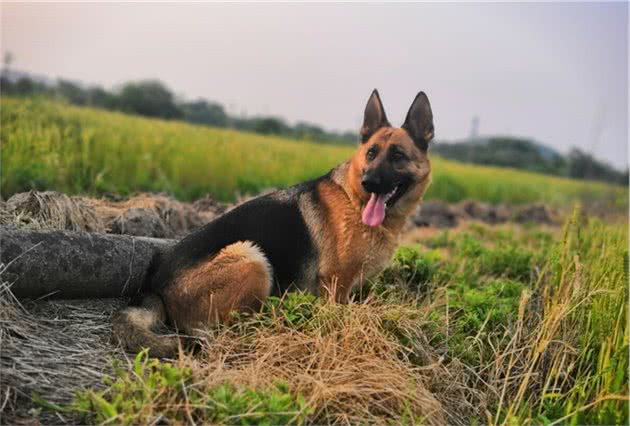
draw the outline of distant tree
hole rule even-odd
[[[272,117],[255,117],[250,119],[245,119],[243,123],[246,129],[258,133],[265,134],[288,135],[291,133],[291,128],[287,125],[285,121],[280,118]]]
[[[431,149],[442,156],[460,161],[525,169],[537,172],[553,174],[563,174],[565,168],[563,159],[560,155],[529,140],[509,137],[493,137],[489,138],[479,138],[460,143],[436,143]]]
[[[117,109],[118,103],[118,97],[114,94],[105,90],[101,87],[97,86],[94,86],[87,89],[87,101],[88,105],[100,108],[109,109]]]
[[[1,74],[0,75],[0,94],[5,95],[10,95],[14,94],[14,85],[13,85],[4,69],[3,69]]]
[[[88,104],[88,94],[86,90],[85,90],[77,84],[67,80],[59,79],[56,86],[56,91],[59,96],[65,99],[69,102],[73,104],[82,106]]]
[[[3,75],[1,83],[2,87],[1,90],[4,95],[25,96],[32,96],[45,94],[49,94],[53,91],[49,87],[44,84],[34,80],[27,76],[23,76],[13,82],[8,75]]]
[[[297,137],[302,139],[313,140],[324,140],[328,136],[323,128],[313,124],[302,122],[298,122],[293,128],[293,135]]]
[[[114,110],[154,117],[169,118],[179,118],[192,123],[221,127],[229,127],[258,133],[283,135],[315,142],[353,144],[357,142],[357,132],[340,133],[327,131],[321,127],[311,123],[301,122],[292,127],[281,118],[260,116],[251,118],[230,116],[220,104],[202,99],[191,102],[177,102],[172,93],[162,82],[151,80],[126,83],[120,90],[110,91],[98,86],[84,87],[77,83],[62,78],[52,85],[43,80],[39,81],[25,75],[16,80],[9,72],[7,68],[12,58],[5,55],[5,66],[0,76],[0,90],[4,95],[21,96],[41,95],[62,98],[73,104],[91,106],[110,110]]]
[[[335,140],[337,140],[341,143],[348,144],[354,144],[358,143],[359,139],[358,132],[354,132],[346,131],[348,132],[336,133],[335,136]]]
[[[586,153],[574,147],[570,152],[568,156],[568,176],[576,178],[608,181],[624,185],[628,185],[628,178],[627,172],[621,172],[616,170],[611,166],[594,158],[591,154]]]
[[[128,83],[123,86],[118,98],[118,108],[124,111],[147,116],[166,118],[180,118],[182,113],[175,103],[173,94],[161,82],[152,80],[148,81],[144,81]]]
[[[219,127],[225,127],[228,123],[228,117],[223,107],[217,103],[211,103],[204,100],[199,100],[193,102],[183,103],[179,105],[183,115],[183,119],[189,122]]]
[[[624,172],[622,174],[620,178],[620,184],[627,186],[629,186],[630,184],[630,172],[629,168],[626,168]]]

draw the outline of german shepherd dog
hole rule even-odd
[[[375,276],[389,263],[408,216],[415,210],[430,183],[431,167],[427,153],[428,145],[434,134],[432,111],[427,96],[421,91],[415,98],[400,129],[391,127],[378,94],[374,89],[366,105],[363,124],[360,130],[361,142],[352,159],[336,167],[320,178],[253,199],[233,209],[181,240],[169,251],[154,259],[140,297],[115,314],[113,320],[114,335],[129,351],[136,352],[147,346],[154,357],[174,356],[180,346],[177,337],[160,335],[155,332],[160,325],[167,324],[189,335],[209,324],[227,321],[233,311],[257,311],[269,295],[278,296],[297,289],[332,298],[341,303],[347,302],[352,289],[365,279]]]

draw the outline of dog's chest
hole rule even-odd
[[[324,257],[326,261],[322,264],[323,274],[344,277],[344,280],[350,283],[370,278],[379,273],[389,264],[397,244],[396,238],[382,229],[372,229],[356,221],[347,222],[342,230],[338,232],[334,247],[330,247]]]
[[[356,264],[360,264],[360,273],[364,279],[371,278],[382,271],[389,264],[397,245],[397,239],[379,230],[363,229],[357,238],[362,242],[355,247],[362,247],[353,256],[352,262]]]

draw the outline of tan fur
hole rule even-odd
[[[250,241],[233,243],[224,248],[218,254],[179,274],[174,283],[164,291],[163,296],[170,319],[178,329],[190,334],[208,324],[228,321],[232,311],[251,311],[258,310],[271,291],[272,279],[271,266],[262,251]]]
[[[324,230],[324,235],[317,237],[321,255],[319,266],[322,293],[327,292],[340,302],[346,302],[352,289],[358,283],[379,273],[389,262],[398,243],[399,236],[409,215],[414,211],[429,185],[431,167],[427,154],[418,149],[405,131],[401,129],[383,128],[376,132],[366,143],[362,144],[351,161],[337,169],[330,180],[324,180],[319,185],[321,217],[319,227]],[[405,167],[417,177],[415,182],[393,208],[388,209],[383,226],[369,227],[361,223],[361,212],[370,196],[362,187],[361,177],[365,162],[366,152],[373,143],[379,144],[383,150],[390,144],[398,144],[412,160]],[[313,227],[313,219],[306,221]]]

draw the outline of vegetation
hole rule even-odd
[[[19,73],[15,75],[4,69],[0,74],[0,89],[5,96],[30,97],[36,96],[66,101],[77,106],[86,106],[152,117],[181,120],[200,125],[234,129],[262,134],[275,135],[314,142],[329,142],[350,145],[356,143],[358,136],[355,132],[332,132],[310,123],[300,122],[292,126],[281,118],[270,116],[242,117],[228,115],[221,104],[203,99],[188,101],[176,99],[171,90],[159,81],[151,80],[128,82],[115,91],[108,91],[99,86],[85,87],[69,80],[59,79],[53,84],[36,80],[27,74]],[[622,172],[584,152],[574,147],[568,155],[564,156],[549,148],[529,140],[510,137],[475,138],[461,143],[450,143],[440,142],[434,149],[439,155],[456,161],[515,168],[578,179],[597,180],[628,186],[628,168]]]
[[[19,97],[42,97],[50,99],[63,100],[78,106],[86,106],[152,117],[182,120],[197,124],[291,137],[296,139],[347,144],[353,144],[358,138],[357,132],[333,132],[311,123],[300,122],[293,126],[289,125],[283,118],[270,116],[259,116],[249,117],[228,115],[220,103],[200,99],[193,101],[178,100],[169,88],[159,81],[155,80],[132,81],[124,84],[118,89],[110,91],[98,86],[85,87],[78,83],[64,79],[60,79],[53,83],[36,79],[25,73],[10,72],[5,69],[0,72],[0,89],[3,95]]]
[[[609,225],[574,214],[562,230],[552,233],[534,228],[471,226],[458,233],[445,233],[419,240],[420,247],[403,247],[397,253],[390,269],[355,293],[353,303],[344,306],[295,292],[281,299],[271,298],[259,314],[238,316],[232,324],[209,329],[195,352],[184,350],[173,363],[148,359],[143,352],[126,367],[118,365],[105,390],[83,390],[71,405],[62,409],[82,414],[84,421],[143,424],[157,422],[184,423],[214,422],[230,424],[342,423],[509,424],[626,424],[628,420],[628,241],[627,226]]]
[[[563,156],[551,149],[528,140],[509,137],[490,137],[473,139],[458,143],[441,143],[436,145],[435,152],[446,158],[464,162],[468,162],[487,165],[494,165],[529,170],[535,172],[581,179],[599,180],[628,186],[628,169],[624,172],[618,171],[609,165],[596,159],[591,155],[573,147],[568,156]]]
[[[138,354],[133,362],[133,368],[127,370],[116,363],[115,370],[116,379],[108,383],[110,387],[104,391],[87,390],[79,392],[72,409],[83,415],[85,420],[93,420],[98,423],[139,424],[150,422],[159,417],[165,418],[172,422],[181,423],[194,418],[197,422],[250,425],[304,424],[306,416],[312,413],[301,395],[292,396],[286,383],[278,382],[266,389],[238,388],[228,383],[206,389],[202,385],[194,383],[193,370],[189,367],[175,366],[168,362],[160,362],[155,359],[149,359],[146,351]],[[187,406],[177,406],[185,401]]]
[[[629,381],[628,282],[628,223],[607,223],[575,213],[561,229],[509,225],[493,226],[468,224],[455,230],[419,236],[414,244],[398,249],[390,268],[355,292],[352,304],[342,305],[298,292],[268,300],[260,313],[236,316],[230,324],[208,328],[197,340],[186,342],[176,360],[151,360],[144,351],[131,361],[113,360],[112,374],[102,386],[79,390],[71,403],[61,405],[33,397],[43,408],[90,423],[133,424],[173,423],[268,424],[410,423],[435,424],[628,424]],[[68,193],[127,194],[137,191],[165,191],[185,200],[208,194],[224,200],[270,187],[282,187],[319,175],[353,154],[352,146],[302,144],[283,138],[135,117],[45,100],[3,98],[1,146],[2,150],[1,197],[29,189],[54,189]],[[628,195],[624,188],[493,167],[465,165],[435,157],[430,197],[454,202],[469,198],[496,203],[542,201],[562,206],[579,200],[627,209]],[[204,114],[205,105],[191,105],[185,115]]]
[[[111,193],[125,195],[138,191],[165,191],[187,201],[208,194],[222,200],[233,200],[238,194],[255,193],[270,187],[284,187],[321,175],[337,164],[351,157],[354,147],[337,145],[319,145],[276,137],[189,125],[184,123],[134,117],[44,100],[20,99],[3,97],[1,112],[2,132],[0,141],[2,150],[1,193],[5,199],[14,193],[34,189],[52,189],[72,194],[82,193],[96,195]],[[623,188],[592,182],[582,182],[501,168],[472,166],[444,160],[436,156],[433,160],[434,178],[427,198],[455,201],[474,199],[496,203],[515,203],[543,201],[557,205],[566,205],[577,201],[592,202],[619,207],[627,206],[628,194]]]

